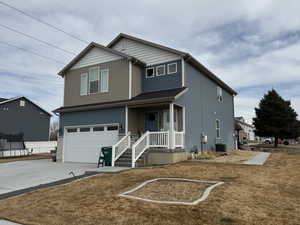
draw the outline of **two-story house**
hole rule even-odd
[[[216,143],[225,143],[228,149],[234,149],[234,97],[237,93],[218,78],[194,58],[190,54],[134,37],[124,34],[120,34],[105,47],[95,43],[90,44],[66,66],[58,74],[64,78],[64,106],[53,111],[60,114],[60,134],[62,143],[58,150],[58,156],[62,161],[83,162],[95,163],[98,159],[100,148],[104,146],[113,146],[113,165],[121,165],[122,158],[129,158],[132,167],[146,153],[155,152],[158,158],[152,157],[152,164],[171,162],[192,150],[206,151],[214,149]]]
[[[49,130],[51,114],[27,98],[25,97],[16,97],[8,99],[0,98],[0,133],[3,135],[11,135],[22,134],[24,141],[49,141]]]

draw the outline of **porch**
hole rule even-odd
[[[137,161],[147,149],[154,148],[163,152],[167,152],[169,153],[178,148],[180,149],[184,149],[185,130],[184,132],[185,124],[185,108],[173,103],[160,103],[162,104],[132,106],[126,107],[126,118],[125,135],[117,144],[113,146],[113,165],[126,150],[130,151],[131,161],[131,166],[134,167]]]

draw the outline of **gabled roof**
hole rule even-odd
[[[92,110],[107,108],[115,107],[130,106],[144,106],[145,104],[149,104],[164,103],[171,102],[178,98],[181,94],[185,92],[187,89],[186,87],[181,87],[183,88],[180,88],[165,90],[143,93],[132,98],[133,99],[115,101],[105,102],[96,103],[80,105],[70,106],[61,107],[53,111],[54,113],[71,112],[77,111]]]
[[[96,47],[111,53],[125,58],[129,60],[137,63],[144,66],[145,64],[145,63],[133,57],[126,54],[110,48],[108,48],[104,46],[94,42],[91,42],[91,43],[69,62],[69,63],[57,74],[62,76],[74,65],[87,53],[93,48]]]
[[[42,108],[38,105],[27,98],[23,96],[19,96],[21,97],[10,98],[12,99],[7,99],[4,101],[0,101],[0,105],[4,105],[4,104],[18,100],[24,99],[25,100],[26,100],[32,104],[37,107],[42,111],[49,115],[50,116],[52,116],[51,113],[50,113]]]
[[[0,102],[7,101],[9,99],[4,98],[0,98]]]
[[[163,50],[176,54],[180,56],[187,62],[195,67],[210,79],[215,82],[226,90],[230,93],[234,95],[238,95],[236,94],[238,93],[231,88],[203,65],[191,55],[188,53],[184,52],[171,48],[142,39],[134,37],[130,35],[122,33],[120,33],[117,37],[112,40],[106,47],[111,48],[118,42],[123,38],[126,38],[143,44],[157,48]]]

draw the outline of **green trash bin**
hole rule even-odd
[[[112,164],[112,146],[108,146],[110,147],[102,147],[102,153],[104,158],[105,166],[111,166]]]

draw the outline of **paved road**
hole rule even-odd
[[[259,152],[258,154],[251,159],[244,162],[243,163],[243,164],[252,165],[262,165],[264,164],[271,154],[272,153],[264,152]]]
[[[75,176],[83,175],[86,171],[105,172],[117,172],[129,168],[113,167],[104,167],[97,169],[96,164],[78,163],[53,163],[52,161],[45,159],[47,160],[33,160],[21,161],[6,163],[0,163],[0,195],[6,193],[35,186],[42,184],[45,184],[72,177],[69,173],[73,172]]]

